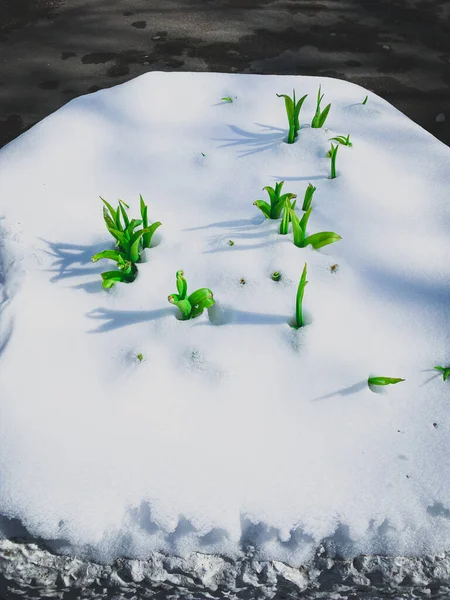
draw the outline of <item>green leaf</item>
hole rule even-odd
[[[188,299],[192,306],[194,306],[203,302],[207,299],[214,297],[210,289],[206,288],[200,288],[191,294],[188,298]]]
[[[380,376],[381,377],[372,377],[368,379],[368,384],[371,385],[380,386],[384,386],[394,384],[405,381],[405,379],[399,378],[392,378]]]
[[[285,94],[275,94],[279,97],[283,97],[285,101],[285,107],[289,122],[293,121],[294,113],[294,109],[295,109],[293,100],[287,95]]]
[[[129,258],[132,263],[136,263],[140,261],[140,249],[139,245],[141,237],[149,231],[145,229],[141,229],[133,234],[130,241],[129,254]]]
[[[324,124],[329,113],[331,106],[331,104],[330,104],[326,106],[326,107],[320,115],[318,121],[318,127],[321,128]]]
[[[182,315],[182,319],[185,320],[189,319],[191,316],[192,307],[187,299],[185,299],[179,301],[175,303]]]
[[[176,284],[179,295],[179,299],[182,300],[186,299],[187,291],[187,282],[184,276],[184,272],[181,270],[176,273]]]
[[[124,273],[123,271],[117,270],[112,271],[108,271],[101,274],[102,280],[102,286],[107,289],[111,288],[116,282],[130,283],[135,279],[134,275]]]
[[[143,227],[146,228],[148,227],[148,208],[145,203],[143,199],[142,195],[140,195],[140,209],[142,220]]]
[[[229,103],[232,103],[233,101],[231,97],[222,97],[221,100]]]
[[[116,211],[106,200],[101,197],[100,198],[105,205],[109,211],[112,219],[113,219],[114,223],[116,220]]]
[[[306,94],[297,102],[295,106],[294,117],[294,125],[296,132],[300,130],[299,117],[300,111],[304,102],[308,95]]]
[[[303,211],[307,211],[311,206],[312,199],[315,192],[317,188],[310,183],[309,183],[307,188],[305,192],[302,208]]]
[[[110,233],[117,239],[119,246],[124,253],[128,255],[129,245],[129,241],[123,232],[120,231],[115,229],[110,229]]]
[[[119,206],[122,216],[124,224],[124,226],[125,230],[128,226],[130,221],[126,211],[125,208],[127,205],[120,200],[119,201]]]
[[[143,248],[150,248],[151,244],[152,238],[156,230],[161,226],[161,222],[156,222],[151,225],[152,226],[147,226],[144,230],[145,232],[142,238],[142,244]]]
[[[312,207],[310,207],[304,214],[302,217],[302,219],[300,221],[300,225],[305,235],[306,235],[306,230],[309,219],[312,211]]]
[[[364,106],[367,102],[368,98],[367,94],[366,96],[362,103]]]
[[[290,212],[290,208],[285,203],[284,207],[282,219],[280,224],[280,228],[279,231],[280,235],[285,235],[289,232],[290,215],[289,210]],[[283,209],[283,204],[282,207]]]
[[[450,375],[450,367],[435,366],[434,369],[439,371],[443,373],[443,380],[446,381]]]
[[[299,219],[296,213],[292,209],[290,216],[292,222],[293,240],[295,247],[304,247],[305,232],[302,227]]]
[[[257,200],[252,204],[256,206],[262,211],[266,218],[270,218],[271,209],[270,205],[266,202],[262,200]]]
[[[325,246],[336,242],[342,239],[338,234],[331,232],[321,232],[308,236],[304,241],[304,246],[311,244],[315,250],[319,249]]]
[[[206,298],[205,300],[196,306],[193,307],[191,313],[191,318],[195,318],[201,314],[202,314],[204,310],[209,308],[214,305],[215,301],[213,298]]]
[[[91,257],[92,262],[96,262],[99,260],[104,259],[108,259],[116,261],[118,261],[120,256],[124,259],[126,258],[126,257],[124,253],[117,250],[106,250],[96,254]]]
[[[307,264],[305,263],[298,287],[296,299],[296,324],[297,328],[301,328],[304,324],[302,309],[302,305],[305,287],[308,282],[306,279],[307,273]]]

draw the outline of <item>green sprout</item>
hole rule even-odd
[[[143,361],[143,355],[144,354],[140,353],[139,354],[138,353],[136,357],[140,363],[141,362]]]
[[[301,98],[297,103],[296,99],[295,90],[293,90],[293,96],[292,98],[287,95],[283,94],[275,94],[279,97],[283,97],[285,101],[285,106],[288,120],[289,128],[288,138],[287,143],[294,143],[296,135],[300,129],[299,118],[300,111],[303,104],[307,96],[307,94]]]
[[[276,271],[272,273],[271,278],[274,282],[277,282],[281,280],[281,273],[277,271]]]
[[[307,188],[305,192],[302,208],[303,211],[308,211],[311,206],[311,204],[312,198],[317,188],[310,183],[309,183]]]
[[[228,103],[232,103],[233,101],[234,100],[230,97],[222,97],[221,100]]]
[[[332,104],[328,104],[322,112],[320,109],[320,105],[322,100],[324,96],[323,93],[321,96],[321,86],[319,86],[318,94],[317,98],[316,111],[311,123],[311,128],[321,128],[324,124],[326,120]]]
[[[312,211],[312,207],[309,207],[300,220],[294,210],[290,210],[290,218],[292,222],[293,240],[295,246],[303,248],[310,244],[311,244],[315,250],[338,241],[343,238],[334,232],[322,232],[306,236],[306,228]]]
[[[103,287],[109,288],[118,281],[131,283],[136,278],[137,270],[135,264],[141,261],[141,250],[150,247],[153,234],[162,223],[156,222],[149,226],[148,219],[148,208],[140,195],[140,207],[142,219],[130,219],[127,213],[128,205],[119,199],[118,209],[114,209],[107,201],[101,198],[104,204],[103,215],[106,226],[116,243],[116,249],[103,251],[96,254],[90,259],[94,262],[103,259],[108,259],[116,262],[119,271],[102,272]],[[142,225],[141,229],[135,230]]]
[[[235,242],[233,240],[229,240],[228,242],[229,246],[232,246],[230,247],[234,246]]]
[[[200,288],[188,296],[187,295],[187,283],[182,270],[181,270],[176,273],[176,282],[178,294],[170,294],[167,300],[178,307],[182,316],[182,320],[186,320],[197,317],[202,314],[204,309],[207,309],[214,305],[215,301],[211,290],[207,288]]]
[[[362,105],[365,105],[367,103],[368,99],[368,95],[367,94],[362,103]]]
[[[296,198],[296,194],[288,193],[281,195],[281,191],[284,184],[284,180],[275,184],[275,188],[268,186],[262,188],[269,193],[270,204],[262,200],[256,200],[253,204],[261,210],[266,218],[271,219],[278,219],[283,215],[282,221],[280,225],[280,234],[287,234],[290,220],[289,217],[289,210],[295,208],[295,202],[290,201]]]
[[[202,157],[206,157],[206,154],[202,152],[201,153]]]
[[[405,379],[399,378],[394,378],[379,376],[377,377],[369,377],[368,380],[368,385],[379,386],[385,386],[405,381]]]
[[[331,179],[336,178],[336,159],[337,153],[339,146],[337,143],[335,147],[332,143],[331,145],[331,149],[327,152],[327,157],[331,159]]]
[[[304,292],[305,287],[308,282],[306,279],[307,273],[307,264],[305,263],[301,277],[299,283],[296,298],[296,316],[294,328],[298,329],[304,326],[303,311],[303,306],[302,308]]]
[[[102,256],[99,258],[111,258],[112,260],[116,260],[117,270],[113,270],[101,273],[102,281],[102,286],[106,289],[110,289],[116,282],[131,283],[136,279],[137,273],[137,268],[135,264],[119,255],[117,259],[110,256]],[[113,253],[116,251],[105,251],[105,254],[109,252]]]
[[[350,133],[347,137],[343,136],[339,136],[332,138],[329,139],[329,141],[335,141],[340,144],[345,146],[352,147],[352,144],[350,140]]]
[[[434,369],[438,371],[442,372],[443,380],[444,381],[446,381],[450,374],[450,367],[435,366]]]

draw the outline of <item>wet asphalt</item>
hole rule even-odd
[[[446,0],[0,0],[0,147],[74,97],[124,82],[148,71],[207,71],[243,73],[317,75],[336,77],[360,84],[380,95],[438,138],[450,145],[450,2]]]

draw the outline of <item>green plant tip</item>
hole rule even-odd
[[[246,283],[246,280],[243,278],[240,279],[240,284],[243,285],[247,284]]]
[[[285,102],[285,107],[288,120],[289,129],[288,134],[287,143],[294,143],[296,137],[300,129],[299,116],[301,108],[307,96],[308,95],[304,95],[297,103],[296,99],[295,90],[293,90],[293,94],[292,98],[287,95],[283,94],[275,94],[279,97],[284,98]]]
[[[221,100],[228,103],[232,103],[233,101],[234,100],[230,97],[222,97]]]
[[[368,378],[368,385],[379,386],[384,386],[394,384],[405,381],[405,379],[399,378],[393,378],[387,377],[380,376],[376,377],[372,377]]]
[[[321,128],[324,124],[331,108],[331,104],[328,104],[322,112],[320,108],[321,102],[324,96],[321,92],[321,87],[320,85],[317,97],[316,106],[316,111],[311,123],[311,128]]]
[[[201,315],[204,310],[212,307],[215,303],[211,290],[207,288],[200,288],[188,296],[187,293],[187,283],[182,270],[176,272],[176,284],[178,293],[169,295],[167,300],[171,303],[176,305],[180,311],[182,320],[187,320]]]
[[[235,242],[233,240],[229,240],[228,242],[229,246],[234,246]]]
[[[296,300],[296,315],[294,328],[298,329],[304,326],[303,311],[303,302],[304,290],[308,282],[306,279],[307,275],[307,264],[305,263],[301,277],[299,283],[297,291]]]
[[[202,157],[206,157],[206,154],[202,152],[201,153]]]
[[[137,358],[139,362],[142,362],[143,360],[143,355],[144,354],[141,353],[137,354]]]
[[[443,381],[446,381],[450,375],[450,367],[435,366],[434,369],[441,372],[443,377]]]
[[[281,273],[277,271],[276,271],[272,273],[271,278],[273,281],[277,282],[281,280]]]
[[[368,95],[367,94],[362,103],[362,105],[365,105],[367,103],[368,99]]]

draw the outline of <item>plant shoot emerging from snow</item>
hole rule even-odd
[[[311,128],[321,128],[324,124],[326,120],[332,104],[328,104],[322,112],[320,109],[321,102],[325,94],[321,94],[321,86],[319,86],[316,105],[316,111],[311,123]]]
[[[270,204],[262,200],[256,200],[254,203],[263,213],[266,218],[271,219],[278,219],[283,215],[282,221],[280,225],[280,234],[287,234],[290,220],[289,217],[289,209],[295,208],[295,202],[297,201],[291,202],[297,196],[292,193],[286,193],[281,196],[281,191],[284,184],[284,180],[275,184],[275,188],[268,186],[262,188],[269,193]]]
[[[298,329],[304,326],[303,311],[303,302],[304,290],[308,282],[306,279],[307,275],[307,264],[305,263],[299,283],[297,291],[296,300],[296,314],[294,328]]]
[[[96,254],[90,259],[94,262],[103,259],[108,259],[116,262],[118,270],[102,273],[103,287],[109,288],[118,281],[128,283],[135,280],[137,273],[136,263],[141,261],[141,250],[150,247],[153,233],[161,225],[160,221],[148,226],[148,210],[141,195],[140,198],[141,219],[130,219],[127,213],[128,205],[120,199],[116,210],[107,201],[101,198],[104,204],[103,215],[106,226],[116,243],[116,249],[103,251]],[[142,229],[136,229],[142,225]]]
[[[441,372],[443,377],[443,381],[446,381],[448,378],[450,374],[450,367],[435,366],[434,369]]]
[[[310,183],[309,183],[307,188],[305,192],[302,208],[303,211],[308,211],[311,206],[312,199],[315,192],[317,188]]]
[[[365,105],[367,103],[368,99],[368,95],[367,94],[362,103],[362,105]]]
[[[294,210],[290,210],[290,218],[292,222],[293,240],[295,246],[302,248],[306,247],[308,245],[312,245],[315,250],[338,241],[343,238],[334,232],[322,232],[306,236],[306,229],[312,210],[311,206],[303,215],[300,220]]]
[[[271,276],[271,279],[275,282],[277,282],[281,280],[281,273],[278,271],[274,271]]]
[[[184,272],[181,270],[176,273],[176,283],[178,293],[169,295],[168,299],[170,303],[175,304],[181,312],[181,320],[187,320],[201,315],[204,309],[207,309],[214,305],[215,302],[211,290],[207,288],[201,288],[192,293],[191,295],[187,296],[187,282],[184,276]]]
[[[233,101],[234,100],[230,97],[222,97],[221,100],[227,103],[232,103]]]
[[[288,121],[289,129],[287,143],[294,143],[296,135],[300,129],[299,118],[300,111],[303,103],[308,95],[304,95],[297,103],[296,98],[295,90],[293,90],[293,94],[292,98],[287,95],[283,94],[275,94],[279,97],[283,97],[285,101],[285,105]]]
[[[405,381],[405,379],[399,378],[393,378],[381,376],[375,376],[377,377],[372,377],[368,378],[368,385],[377,386],[385,386],[399,383]]]
[[[337,153],[339,146],[337,143],[335,147],[332,143],[331,145],[331,149],[327,152],[327,157],[331,159],[331,179],[336,178],[336,161]]]

